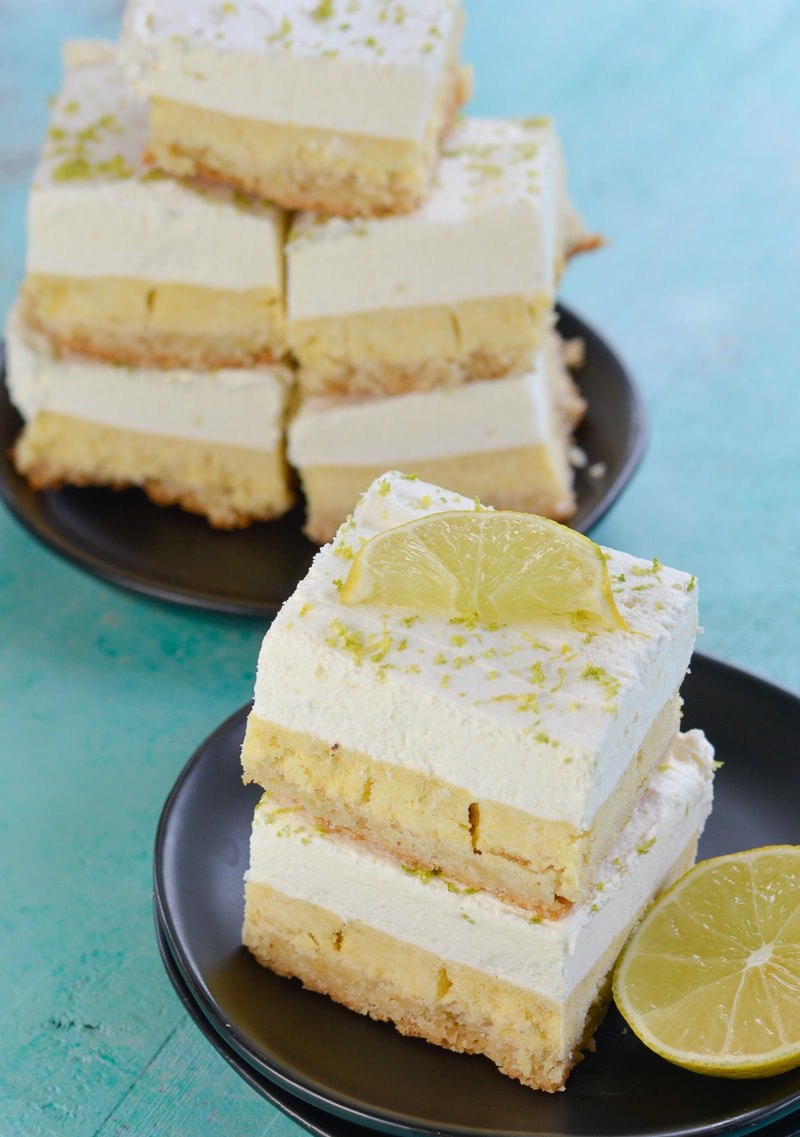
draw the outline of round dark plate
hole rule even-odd
[[[331,1113],[330,1133],[337,1137],[341,1120],[395,1134],[459,1135],[466,1137],[687,1137],[700,1134],[742,1134],[778,1121],[800,1105],[800,1069],[772,1079],[733,1081],[704,1077],[673,1067],[643,1047],[612,1007],[597,1035],[597,1049],[576,1067],[563,1094],[536,1093],[500,1075],[487,1059],[449,1053],[351,1012],[261,968],[240,944],[243,874],[247,866],[250,822],[260,789],[241,785],[239,754],[248,708],[240,709],[203,743],[184,769],[163,809],[155,847],[155,894],[158,917],[171,954],[192,997],[188,1009],[202,1031],[255,1088],[277,1103],[276,1088],[292,1095],[295,1112]],[[702,655],[695,655],[684,686],[686,728],[701,726],[713,742],[722,765],[717,777],[716,804],[701,843],[701,857],[774,843],[800,843],[800,822],[794,793],[786,793],[796,780],[796,742],[800,729],[800,699],[764,681]]]
[[[316,1108],[277,1085],[262,1078],[257,1073],[220,1035],[214,1041],[215,1048],[241,1077],[259,1093],[293,1120],[318,1137],[363,1137],[364,1129],[329,1112]],[[193,1020],[198,1014],[196,1002],[170,950],[157,907],[155,906],[155,929],[157,945],[167,974],[181,1002]]]
[[[0,495],[19,522],[52,551],[104,580],[163,600],[205,609],[262,617],[273,615],[304,575],[317,548],[303,535],[304,510],[302,500],[286,517],[238,531],[222,532],[212,529],[205,520],[174,507],[166,509],[153,505],[141,491],[66,487],[56,491],[35,492],[16,472],[8,455],[22,423],[8,398],[4,369],[0,375]],[[604,474],[593,478],[586,468],[576,471],[577,513],[570,524],[585,533],[602,517],[630,479],[643,454],[646,434],[645,412],[638,392],[620,360],[597,334],[573,313],[559,310],[559,329],[566,338],[581,336],[586,344],[586,363],[575,375],[589,408],[575,438],[591,462],[604,464]]]
[[[220,1035],[214,1037],[214,1048],[248,1084],[295,1122],[317,1137],[362,1137],[366,1130],[361,1126],[329,1112],[319,1109],[259,1075]],[[171,953],[160,918],[156,909],[155,920],[156,941],[166,972],[181,1002],[192,1019],[197,1020],[199,1013],[195,999]],[[757,1129],[758,1137],[797,1137],[800,1132],[800,1112],[792,1112],[780,1120]]]

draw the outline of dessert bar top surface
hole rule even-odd
[[[239,116],[378,136],[416,139],[423,135],[442,72],[460,42],[462,13],[457,0],[413,0],[378,2],[367,0],[277,0],[267,5],[248,0],[225,2],[202,0],[130,0],[126,11],[122,45],[129,75],[142,94],[155,95]]]
[[[480,508],[474,502],[396,472],[375,481],[332,543],[324,547],[264,637],[257,675],[254,710],[258,717],[345,747],[390,764],[403,765],[540,816],[566,821],[583,832],[633,760],[655,715],[679,687],[689,662],[697,629],[697,586],[690,574],[606,549],[612,589],[628,630],[590,631],[565,619],[544,618],[532,624],[490,627],[375,604],[344,605],[339,592],[361,543],[377,532],[432,511]]]

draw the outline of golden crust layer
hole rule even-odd
[[[148,159],[171,174],[224,182],[266,198],[287,209],[321,211],[343,216],[369,216],[411,211],[421,205],[429,192],[438,155],[438,140],[446,134],[459,107],[470,97],[471,77],[467,69],[458,67],[447,71],[425,137],[420,144],[242,118],[161,98],[151,100]]]
[[[376,310],[341,317],[289,322],[288,333],[289,343],[300,365],[299,386],[305,395],[390,395],[454,385],[477,379],[493,379],[530,370],[549,325],[553,299],[543,293],[532,296],[507,296],[464,300],[448,305]]]
[[[424,481],[450,488],[469,497],[479,497],[485,506],[531,512],[562,521],[568,520],[575,513],[575,498],[572,486],[572,474],[566,460],[542,443],[536,446],[413,461],[413,472]],[[372,466],[313,466],[299,471],[307,506],[305,532],[313,541],[322,544],[332,539],[338,528],[352,511],[360,495],[371,481],[385,473],[386,467],[398,465],[389,455],[386,462]]]
[[[72,354],[131,366],[210,369],[246,366],[279,361],[287,352],[283,298],[272,289],[220,290],[190,285],[117,278],[77,278],[29,274],[22,289],[26,322],[45,333],[57,354]]]
[[[563,1004],[516,987],[493,976],[440,957],[355,920],[348,921],[312,903],[288,897],[263,883],[246,883],[243,941],[261,964],[280,975],[299,978],[305,986],[374,1019],[392,1022],[399,1031],[457,1052],[486,1055],[505,1074],[530,1087],[550,1092],[561,1089],[584,1050],[593,1049],[592,1037],[605,1012],[610,994],[609,975],[629,929],[622,930]],[[674,879],[694,863],[696,839],[677,858],[669,879]]]
[[[65,484],[109,486],[113,488],[140,487],[157,505],[178,505],[190,512],[204,515],[213,527],[229,530],[283,515],[293,504],[293,494],[282,449],[270,452],[142,433],[103,425],[51,412],[42,412],[26,425],[12,452],[16,468],[36,489],[57,488]]]
[[[334,739],[322,739],[280,727],[250,714],[242,748],[243,781],[259,783],[279,803],[303,808],[325,828],[344,833],[409,866],[438,870],[465,887],[484,889],[507,901],[546,917],[561,915],[568,904],[585,898],[593,886],[597,867],[627,820],[647,780],[679,727],[680,705],[677,695],[661,710],[623,779],[598,813],[592,830],[582,834],[566,823],[541,819],[494,801],[476,800],[468,791],[435,778],[373,760],[368,755],[343,747]]]

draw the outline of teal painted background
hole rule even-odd
[[[797,312],[800,299],[800,153],[796,143],[800,95],[800,6],[792,0],[608,0],[561,0],[468,0],[467,56],[477,69],[476,114],[553,113],[563,138],[575,202],[610,245],[570,267],[562,297],[605,335],[629,364],[643,392],[651,421],[650,447],[635,480],[593,535],[599,541],[693,571],[700,579],[704,650],[800,692],[800,474]],[[249,698],[262,628],[257,621],[197,613],[148,601],[95,581],[46,552],[0,510],[0,1134],[4,1137],[110,1137],[124,1134],[287,1135],[300,1131],[240,1082],[189,1023],[163,973],[153,938],[151,914],[151,846],[161,805],[185,760],[213,727]],[[7,310],[23,270],[26,189],[46,122],[46,97],[59,86],[59,45],[63,38],[115,34],[121,6],[108,0],[0,0],[0,309]]]

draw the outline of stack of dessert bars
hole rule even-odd
[[[284,514],[293,501],[284,453],[284,426],[294,376],[286,360],[282,254],[285,217],[281,210],[226,186],[172,179],[143,161],[147,137],[147,108],[130,92],[112,44],[74,42],[65,44],[63,88],[53,104],[48,135],[29,196],[26,276],[7,324],[7,362],[10,393],[26,424],[13,450],[17,468],[38,488],[76,485],[140,486],[156,501],[202,513],[215,525],[228,528]]]
[[[372,1018],[449,1049],[487,1056],[506,1074],[538,1090],[559,1090],[590,1041],[609,1000],[609,975],[628,932],[654,895],[691,864],[712,801],[713,751],[701,731],[680,732],[680,689],[697,632],[697,582],[688,574],[604,548],[615,600],[625,626],[608,628],[543,613],[539,618],[500,623],[374,602],[347,604],[342,584],[365,541],[405,523],[428,522],[440,511],[481,509],[478,503],[407,475],[389,471],[369,487],[333,542],[324,547],[264,635],[242,753],[243,776],[266,791],[255,811],[245,889],[244,942],[261,964]]]
[[[25,424],[15,449],[16,466],[36,487],[81,484],[142,487],[154,501],[203,513],[214,526],[230,528],[280,516],[292,505],[298,479],[307,504],[306,531],[316,542],[328,541],[371,479],[386,468],[403,468],[494,505],[568,519],[575,510],[570,436],[584,410],[555,331],[555,291],[568,256],[595,243],[569,204],[559,143],[550,120],[460,118],[472,77],[460,61],[464,14],[457,0],[274,0],[271,4],[129,0],[118,43],[67,43],[65,74],[30,195],[26,276],[7,327],[9,388]]]

